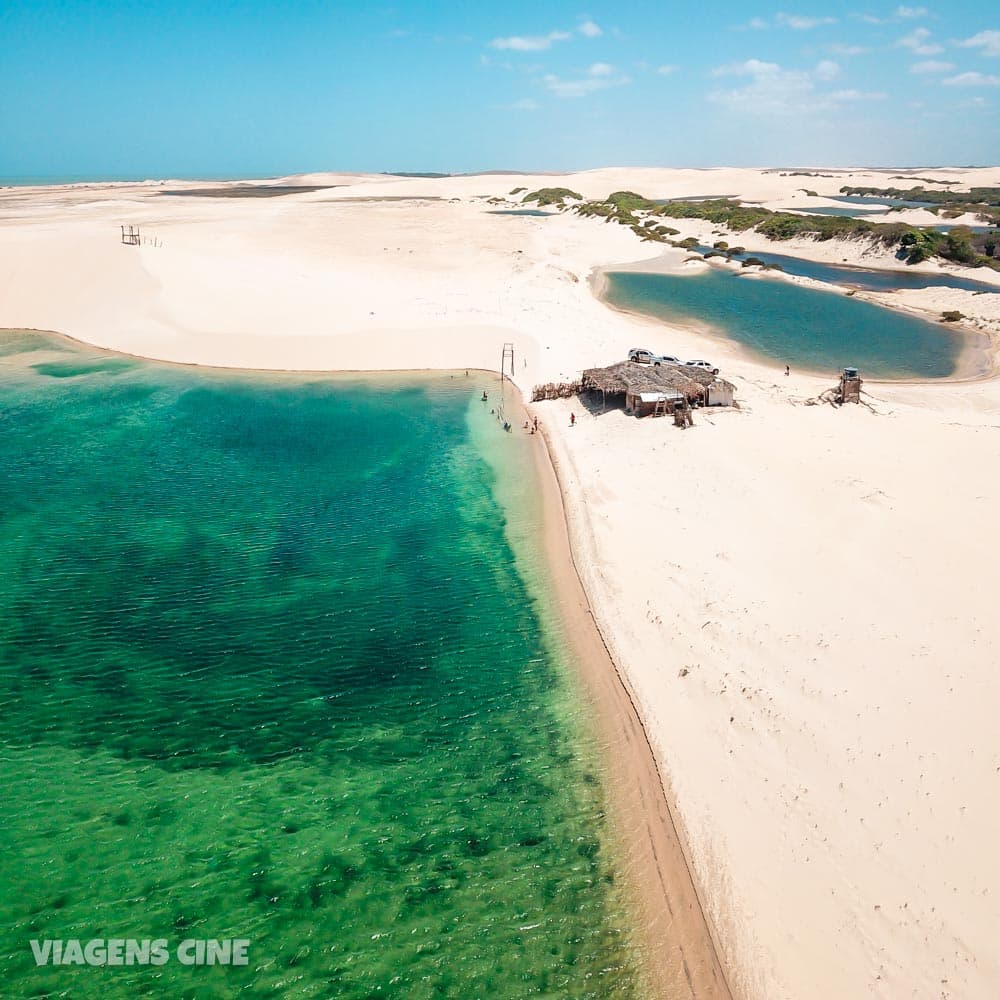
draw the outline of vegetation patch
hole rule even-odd
[[[957,227],[943,234],[935,229],[898,223],[877,223],[852,217],[809,215],[771,211],[760,206],[744,205],[735,199],[723,198],[694,201],[657,202],[632,191],[616,191],[602,201],[584,201],[566,188],[549,188],[527,195],[524,200],[566,208],[565,199],[572,197],[582,202],[572,207],[578,214],[628,226],[644,241],[662,242],[684,249],[692,249],[699,244],[693,236],[676,242],[669,238],[680,234],[675,228],[658,224],[660,219],[694,219],[712,223],[731,232],[755,231],[777,242],[798,237],[822,241],[868,239],[889,247],[899,247],[899,257],[912,264],[935,257],[972,267],[988,266],[1000,271],[1000,233],[974,234],[966,227]],[[937,201],[937,205],[961,215],[965,202],[948,200],[975,198],[980,218],[995,218],[1000,225],[1000,188],[975,188],[965,194],[947,191],[928,192],[921,188],[901,189],[843,188],[841,192],[913,200]],[[721,239],[713,247],[731,257],[745,253],[742,247],[731,248]]]
[[[927,209],[946,218],[954,218],[967,213],[974,214],[979,221],[1000,226],[1000,187],[973,187],[966,191],[925,189],[922,185],[905,189],[893,187],[880,188],[872,187],[852,187],[846,186],[839,189],[842,194],[853,196],[887,198],[895,200],[928,202],[932,207]]]
[[[942,180],[929,178],[915,177],[909,177],[897,175],[889,178],[892,180],[900,180],[914,182],[929,183],[943,185],[957,185],[961,182],[953,180]]]
[[[524,203],[535,202],[541,207],[551,205],[561,208],[566,208],[565,199],[571,199],[582,202],[582,195],[564,187],[543,188],[526,194],[522,200]]]

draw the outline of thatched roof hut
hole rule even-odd
[[[728,405],[732,403],[734,388],[729,382],[701,369],[684,366],[661,365],[654,366],[625,361],[602,368],[587,369],[582,373],[581,389],[601,392],[606,401],[608,395],[624,395],[627,408],[635,408],[635,401],[643,396],[661,395],[667,397],[682,396],[692,403],[697,402],[703,405]]]

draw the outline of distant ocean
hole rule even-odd
[[[439,376],[354,379],[191,370],[101,354],[43,334],[0,334],[0,856],[0,981],[7,996],[390,997],[633,997],[638,989],[629,926],[612,854],[599,768],[556,632],[547,627],[540,555],[511,549],[511,537],[531,537],[537,510],[524,437],[503,433],[473,378]],[[249,939],[248,966],[36,966],[31,939],[165,938],[171,951],[185,939]],[[518,502],[500,506],[500,480],[522,491]]]
[[[183,173],[167,174],[155,177],[135,174],[131,175],[24,175],[0,176],[0,187],[9,186],[49,186],[88,183],[96,184],[103,183],[134,183],[152,180],[157,181],[162,179],[195,181],[250,180],[266,179],[273,175],[264,173],[244,175],[222,174],[201,174],[193,176]]]

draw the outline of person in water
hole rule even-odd
[[[484,390],[482,396],[482,401],[487,401],[488,397],[486,390]]]

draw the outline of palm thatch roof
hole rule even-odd
[[[730,385],[726,381],[711,373],[696,368],[666,365],[654,366],[625,361],[602,368],[594,368],[583,371],[581,383],[583,389],[615,394],[666,393],[678,392],[693,401],[704,396],[706,387],[716,384]]]

